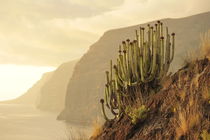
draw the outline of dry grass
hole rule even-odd
[[[196,101],[192,98],[190,99],[189,100],[189,105],[188,103],[187,107],[181,109],[181,107],[178,109],[177,114],[178,112],[177,125],[178,123],[176,130],[176,136],[178,140],[181,136],[187,136],[191,135],[190,132],[194,127],[198,127],[200,124],[201,116],[201,112],[199,110],[197,101]]]
[[[202,109],[203,106],[201,106],[203,101],[209,100],[210,96],[210,91],[208,83],[204,82],[200,82],[200,81],[208,71],[207,67],[200,72],[199,71],[199,65],[195,65],[197,66],[194,66],[191,72],[186,74],[187,75],[192,75],[186,79],[186,84],[184,87],[180,86],[179,92],[180,102],[179,102],[176,116],[175,120],[176,132],[176,139],[180,139],[190,140],[195,139],[195,140],[199,139],[201,131],[202,131],[202,124],[203,124],[207,123],[203,121],[204,119],[204,113]],[[180,81],[184,81],[184,76],[181,76],[179,80]],[[193,65],[196,61],[192,62],[191,62]],[[207,55],[202,56],[207,58]],[[201,96],[203,100],[200,99]]]
[[[182,137],[187,140],[196,139],[198,139],[200,134],[202,119],[203,113],[201,109],[202,108],[200,105],[201,103],[197,100],[199,100],[199,96],[197,93],[198,90],[201,90],[200,87],[203,87],[201,93],[202,91],[202,95],[203,99],[209,99],[209,89],[207,85],[202,85],[205,83],[200,83],[199,80],[203,75],[206,71],[206,67],[202,72],[199,73],[198,66],[196,66],[193,71],[194,71],[195,75],[191,78],[185,80],[189,81],[186,83],[189,83],[187,87],[181,87],[178,96],[179,94],[180,100],[179,105],[177,111],[177,117],[175,118],[176,126],[176,138],[179,139]],[[183,81],[184,77],[183,76],[178,78],[180,78],[180,81]]]
[[[176,130],[177,138],[179,138],[181,136],[186,134],[188,130],[187,120],[186,116],[186,112],[182,111],[179,110],[178,115],[179,113],[178,118],[178,126]]]
[[[195,49],[193,50],[188,50],[186,54],[183,58],[183,66],[185,66],[191,64],[191,62],[192,62],[196,60],[200,57],[200,53],[197,52],[200,52],[200,49]]]
[[[188,51],[183,59],[183,66],[187,65],[194,61],[198,59],[201,59],[205,57],[209,59],[210,61],[210,30],[207,31],[207,32],[200,35],[200,41],[201,39],[200,43],[201,42],[199,47],[198,49],[190,50]]]
[[[185,90],[180,90],[179,94],[181,95],[179,95],[183,102],[185,99],[186,95]]]
[[[201,135],[202,139],[205,140],[210,140],[210,132],[209,134],[207,130],[203,130],[202,134]]]
[[[196,134],[191,131],[191,130],[195,128],[199,130],[202,118],[201,119],[202,114],[199,104],[198,97],[196,93],[197,88],[198,90],[199,84],[198,79],[203,73],[203,72],[199,74],[197,74],[193,77],[195,78],[192,78],[190,86],[190,89],[187,90],[187,88],[183,87],[184,88],[179,91],[181,92],[179,95],[181,99],[181,101],[177,110],[176,125],[176,138],[179,139],[184,136],[185,136],[185,139],[189,140],[193,138],[194,139],[198,139],[200,133]],[[193,133],[193,135],[191,134]]]
[[[201,55],[208,58],[210,61],[210,29],[209,31],[205,33],[202,35],[201,36],[201,43],[200,47],[201,51]]]
[[[192,94],[194,89],[198,89],[200,83],[199,82],[199,78],[204,74],[206,69],[204,70],[200,73],[199,74],[198,67],[196,67],[196,71],[195,69],[196,74],[191,81],[190,89]]]
[[[203,93],[202,96],[204,100],[210,100],[210,88],[207,86],[206,85],[203,89]]]
[[[98,118],[97,120],[93,122],[93,128],[91,137],[94,138],[96,138],[98,136],[100,136],[98,135],[102,133],[102,123]]]

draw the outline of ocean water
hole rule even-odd
[[[56,118],[57,114],[49,113],[38,110],[35,107],[31,106],[12,104],[0,104],[0,140],[72,140],[73,138],[80,137],[89,137],[91,132],[91,127],[87,126],[78,125],[72,124],[67,123],[63,121],[57,121]]]

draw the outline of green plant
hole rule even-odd
[[[105,87],[105,98],[101,99],[102,111],[106,120],[110,120],[105,112],[105,105],[111,112],[115,117],[113,118],[120,118],[124,114],[126,114],[125,110],[128,106],[132,107],[137,100],[142,105],[144,101],[145,97],[149,96],[152,93],[156,93],[161,87],[161,83],[163,78],[167,77],[167,73],[170,65],[174,57],[175,35],[174,33],[170,36],[168,32],[168,28],[166,26],[166,31],[164,34],[163,26],[162,22],[158,21],[155,27],[148,25],[148,29],[146,33],[144,28],[140,27],[138,31],[136,29],[136,40],[132,41],[132,42],[128,39],[122,43],[119,47],[119,55],[114,66],[111,59],[110,64],[110,71],[106,71],[106,79],[107,81]]]
[[[131,122],[134,124],[135,124],[140,120],[142,120],[146,118],[147,114],[147,113],[149,110],[143,105],[137,108],[127,107],[125,111],[127,115],[131,118]]]
[[[202,134],[201,135],[202,139],[205,140],[210,140],[210,133],[207,132],[207,130],[203,130]]]

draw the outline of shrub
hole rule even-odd
[[[147,114],[147,113],[149,110],[143,105],[137,108],[135,108],[127,107],[125,111],[131,119],[131,121],[134,125],[135,124],[140,120],[142,120],[146,118]]]

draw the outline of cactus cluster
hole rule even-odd
[[[122,43],[119,47],[119,55],[114,66],[112,60],[110,62],[110,70],[106,72],[106,79],[107,81],[105,87],[105,101],[101,98],[102,110],[103,114],[106,120],[110,120],[107,116],[105,112],[105,105],[111,112],[116,118],[120,118],[121,115],[125,114],[125,110],[127,106],[131,106],[136,100],[140,100],[143,104],[143,99],[151,93],[151,91],[155,91],[158,89],[162,79],[167,76],[167,74],[170,65],[174,57],[175,35],[173,32],[171,35],[168,32],[168,27],[164,31],[162,22],[158,21],[153,27],[148,24],[147,31],[142,27],[139,28],[139,30],[136,30],[136,40],[132,41],[128,39]]]

